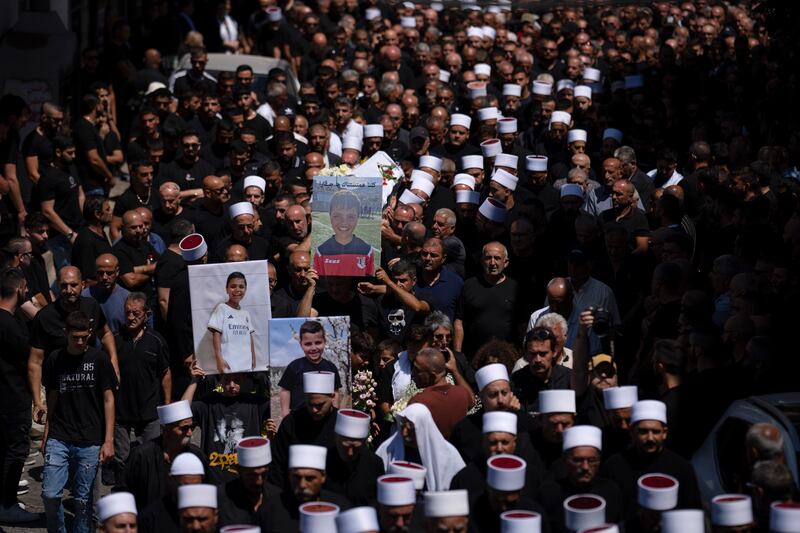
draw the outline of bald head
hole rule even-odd
[[[417,354],[415,358],[414,365],[420,370],[424,370],[436,374],[437,376],[445,374],[446,369],[446,362],[443,354],[440,350],[432,348],[422,348]]]
[[[224,181],[219,176],[210,175],[203,178],[202,182],[202,186],[204,190],[208,191],[217,189],[224,186]]]
[[[65,266],[60,269],[58,275],[58,280],[59,284],[63,283],[68,280],[77,280],[78,282],[82,281],[82,273],[77,267],[73,266]]]
[[[117,269],[119,264],[117,257],[115,255],[108,253],[104,253],[97,257],[95,263],[96,268],[110,268]]]
[[[247,251],[245,247],[237,244],[232,244],[227,248],[225,257],[227,262],[242,262],[248,260],[248,256]]]
[[[756,423],[749,428],[746,435],[746,442],[748,458],[753,465],[756,461],[770,460],[780,462],[784,462],[783,444],[783,436],[781,432],[775,425],[767,423]]]

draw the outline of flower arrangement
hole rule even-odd
[[[418,388],[412,379],[409,384],[400,396],[392,405],[389,412],[386,416],[386,421],[394,422],[399,414],[401,412],[406,408],[410,400],[417,394],[423,390],[423,389]]]
[[[330,167],[326,167],[321,169],[318,175],[323,176],[336,176],[338,177],[352,175],[353,169],[348,165],[343,163],[337,166]]]
[[[353,407],[364,412],[371,413],[377,404],[377,383],[373,378],[373,373],[369,370],[358,370],[353,378],[352,391]]]

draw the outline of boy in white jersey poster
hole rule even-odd
[[[189,266],[190,292],[192,312],[192,324],[195,355],[199,366],[208,374],[218,374],[269,371],[268,323],[271,317],[268,271],[268,261],[248,261],[242,262]]]

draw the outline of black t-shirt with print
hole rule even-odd
[[[49,437],[66,442],[97,445],[102,443],[104,426],[104,391],[117,389],[117,381],[109,356],[102,351],[89,347],[85,353],[77,355],[71,354],[66,348],[55,351],[45,364],[44,381],[49,396],[51,392],[58,392],[58,400],[55,407],[49,413]]]

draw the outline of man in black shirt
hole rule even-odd
[[[208,175],[202,178],[202,191],[203,197],[196,207],[187,213],[187,218],[194,223],[196,232],[202,234],[205,239],[210,250],[214,251],[223,237],[225,211],[224,205],[230,198],[230,192],[222,178],[212,175]]]
[[[48,248],[53,252],[55,267],[59,268],[68,264],[71,256],[71,247],[77,236],[77,232],[83,224],[82,212],[84,193],[76,177],[72,163],[75,158],[76,150],[71,138],[58,134],[53,140],[54,158],[51,164],[46,167],[38,185],[38,189],[42,212],[47,218],[54,233],[48,241]]]
[[[153,218],[153,232],[160,236],[165,242],[169,242],[171,238],[171,229],[173,224],[180,220],[188,220],[189,209],[184,208],[181,204],[181,192],[179,186],[173,182],[163,182],[159,188],[158,192],[159,200],[159,204],[155,211],[152,212]]]
[[[180,272],[186,269],[186,265],[181,255],[179,244],[182,239],[195,231],[192,223],[184,219],[180,219],[170,226],[169,243],[167,248],[157,261],[155,273],[155,284],[157,293],[159,314],[156,318],[156,324],[164,323],[166,320],[169,303],[170,290]]]
[[[511,378],[514,393],[520,401],[521,409],[532,414],[538,412],[538,395],[541,390],[564,389],[571,389],[571,369],[555,364],[556,338],[550,331],[544,328],[535,328],[526,333],[524,346],[530,359],[530,364],[514,372]]]
[[[228,210],[230,221],[231,234],[225,238],[217,245],[215,257],[213,262],[224,262],[227,248],[232,245],[240,245],[246,249],[249,260],[263,260],[271,258],[271,251],[269,241],[255,234],[255,219],[253,206],[248,200],[231,205]]]
[[[130,291],[140,291],[145,293],[152,305],[155,300],[153,281],[158,255],[150,243],[145,240],[144,225],[141,215],[134,210],[126,212],[123,216],[123,224],[122,239],[113,246],[113,252],[119,260],[120,272],[119,278],[123,286]]]
[[[86,225],[79,230],[72,247],[72,257],[71,264],[79,268],[87,284],[93,283],[96,277],[95,259],[105,253],[112,253],[112,248],[104,229],[111,222],[112,212],[109,200],[101,197],[89,197],[84,201],[83,214]]]
[[[214,170],[210,164],[204,160],[200,159],[201,141],[199,135],[194,130],[185,130],[182,134],[180,140],[182,149],[181,156],[170,163],[161,165],[159,178],[161,183],[169,181],[174,182],[180,187],[182,197],[187,198],[195,198],[203,195],[199,185],[205,177],[213,174]]]
[[[21,148],[28,177],[34,184],[38,183],[44,169],[52,160],[54,156],[52,144],[52,140],[56,134],[60,132],[64,119],[63,110],[56,104],[49,102],[42,103],[40,123],[25,139]]]
[[[130,187],[115,201],[113,216],[110,228],[111,241],[115,241],[121,236],[122,217],[125,212],[141,207],[145,207],[153,213],[159,206],[159,195],[153,188],[154,172],[154,164],[148,158],[136,161],[129,164],[131,175]]]
[[[42,494],[48,526],[52,530],[64,530],[63,489],[67,484],[70,472],[74,472],[72,495],[75,505],[75,518],[73,526],[75,531],[89,531],[92,519],[91,497],[98,466],[114,457],[114,391],[117,386],[117,380],[108,355],[90,346],[92,326],[89,316],[79,310],[67,316],[65,324],[67,346],[54,352],[47,362],[44,373],[47,392],[47,404],[51,413],[47,420],[42,446],[45,459],[42,486]]]
[[[159,333],[147,327],[146,323],[151,314],[146,297],[142,292],[130,293],[125,303],[125,325],[114,338],[117,350],[121,374],[125,378],[121,381],[118,393],[117,416],[117,424],[115,428],[115,444],[114,471],[109,473],[121,474],[130,451],[133,438],[138,445],[157,437],[160,431],[156,409],[158,405],[171,398],[171,375],[169,367],[169,355],[166,342]],[[109,485],[116,485],[116,479],[112,481],[104,475],[104,481],[109,481]]]
[[[47,411],[46,407],[42,404],[39,392],[42,385],[42,371],[44,362],[55,351],[68,345],[64,330],[67,315],[75,311],[81,311],[89,317],[91,328],[90,344],[94,346],[99,338],[115,370],[118,368],[116,350],[113,337],[100,306],[94,299],[80,296],[83,281],[80,271],[75,267],[69,266],[61,269],[58,276],[59,298],[52,304],[41,310],[34,319],[31,326],[30,347],[28,370],[31,391],[35,391],[33,398],[35,418],[38,423],[43,423],[43,417]]]
[[[114,183],[114,177],[110,170],[106,160],[106,153],[103,142],[96,127],[97,115],[100,103],[97,97],[92,94],[87,94],[82,99],[80,105],[81,118],[77,120],[73,130],[76,150],[76,161],[83,189],[86,195],[94,195],[105,196],[106,191],[110,190]]]
[[[4,523],[19,523],[37,520],[37,516],[18,507],[17,498],[18,485],[29,448],[29,434],[31,423],[31,395],[27,386],[27,356],[29,348],[28,330],[27,325],[18,312],[19,306],[24,299],[27,289],[25,277],[19,269],[13,268],[0,272],[0,344],[3,348],[0,357],[0,386],[4,392],[5,399],[0,406],[0,422],[3,428],[3,437],[0,442],[0,520]]]
[[[259,509],[269,501],[280,498],[280,490],[266,481],[271,459],[269,441],[265,438],[258,436],[241,439],[236,446],[237,466],[238,476],[221,487],[219,495],[219,526],[226,526],[236,524],[253,524],[257,522]]]
[[[637,207],[637,202],[634,195],[636,191],[634,184],[628,180],[622,179],[615,182],[612,187],[612,208],[601,213],[601,218],[605,224],[616,223],[621,225],[627,230],[629,240],[633,249],[633,254],[644,255],[648,251],[650,231],[647,218],[642,210]]]
[[[295,251],[289,257],[287,268],[289,277],[289,283],[275,292],[271,299],[274,318],[284,318],[297,316],[298,307],[304,298],[313,296],[314,290],[310,288],[312,282],[316,283],[316,274],[311,268],[311,258],[308,251]]]

